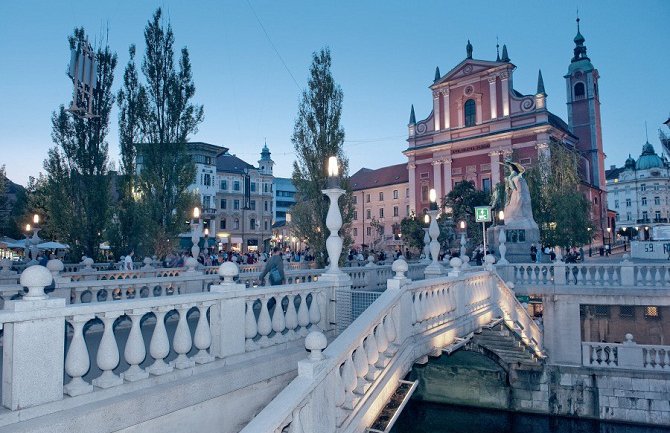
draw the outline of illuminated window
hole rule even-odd
[[[473,126],[476,124],[476,102],[472,99],[470,99],[465,102],[464,106],[465,124],[466,127]]]
[[[644,314],[645,318],[650,319],[658,319],[660,318],[660,314],[659,307],[655,306],[646,306],[644,309]]]

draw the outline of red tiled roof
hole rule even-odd
[[[373,170],[367,168],[363,168],[350,177],[350,183],[352,190],[357,191],[372,188],[408,182],[408,174],[407,163],[402,163]]]

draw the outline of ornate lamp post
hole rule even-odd
[[[466,223],[463,219],[459,223],[459,227],[461,231],[460,240],[460,256],[462,260],[466,255]]]
[[[194,206],[192,216],[193,216],[191,225],[192,229],[192,234],[191,238],[193,245],[191,248],[192,257],[196,259],[199,255],[200,250],[199,246],[200,232],[200,208]]]
[[[330,203],[326,219],[326,224],[330,233],[326,241],[326,247],[330,262],[329,266],[324,275],[334,275],[343,274],[338,265],[343,245],[343,241],[339,236],[339,230],[343,223],[341,213],[338,204],[338,198],[346,192],[339,187],[339,170],[337,158],[333,156],[328,159],[328,188],[321,191],[329,197]]]
[[[436,190],[431,189],[429,193],[430,203],[430,209],[427,214],[430,216],[430,223],[428,233],[431,238],[430,246],[431,262],[425,269],[425,276],[437,276],[442,274],[442,268],[438,262],[438,258],[440,247],[438,240],[438,237],[440,233],[437,221],[437,217],[439,213],[436,202],[437,198]]]
[[[30,241],[31,246],[30,247],[31,258],[34,259],[37,257],[38,250],[37,246],[41,241],[38,235],[40,228],[39,226],[40,218],[38,214],[34,214],[33,219],[33,235]]]
[[[423,241],[424,242],[423,253],[425,257],[425,261],[428,262],[430,261],[430,249],[429,245],[430,241],[429,233],[429,229],[430,228],[427,227],[423,228],[423,229],[425,233]],[[427,226],[430,222],[430,217],[427,213],[425,216],[424,214],[424,222]]]
[[[31,226],[30,224],[26,224],[25,229],[24,251],[24,260],[27,261],[29,260],[30,248],[30,240]]]
[[[499,235],[499,245],[498,247],[501,257],[498,264],[504,265],[510,263],[506,259],[505,254],[506,256],[506,244],[505,246],[506,238],[506,231],[504,227],[504,211],[500,210],[498,214],[498,220],[503,223],[503,227],[500,228]]]

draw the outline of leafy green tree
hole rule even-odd
[[[139,128],[135,129],[129,104],[122,133],[133,139],[139,130],[142,141],[137,147],[138,157],[142,162],[137,188],[147,209],[155,251],[166,250],[183,228],[181,224],[186,217],[187,187],[195,180],[195,165],[187,151],[187,143],[189,136],[195,133],[204,116],[204,107],[192,104],[195,89],[188,49],[182,48],[177,68],[174,59],[174,36],[170,24],[164,25],[162,18],[162,10],[158,8],[148,23],[144,32],[146,47],[141,69],[147,83],[138,88],[136,97],[140,100],[142,91],[146,96],[146,105],[138,103]],[[132,88],[126,87],[128,99],[134,96]]]
[[[467,237],[471,240],[471,243],[476,244],[483,242],[481,225],[475,222],[475,206],[488,206],[490,199],[490,194],[486,192],[477,189],[472,181],[462,181],[457,183],[451,191],[447,195],[444,200],[444,206],[451,209],[454,223],[459,224],[461,220],[466,222]]]
[[[524,175],[528,183],[533,209],[533,216],[540,229],[541,241],[543,245],[559,246],[565,248],[587,244],[591,241],[594,231],[590,211],[590,203],[580,190],[581,181],[578,170],[580,156],[577,151],[555,142],[550,142],[548,152],[541,153],[536,163],[528,169]]]
[[[153,252],[153,246],[150,241],[149,219],[139,191],[136,161],[137,152],[136,144],[142,142],[142,119],[146,116],[148,103],[145,89],[141,86],[135,61],[135,46],[131,45],[129,49],[130,59],[125,69],[122,88],[117,95],[117,100],[119,108],[119,143],[121,152],[120,165],[116,186],[119,198],[114,209],[114,215],[108,228],[109,240],[113,251],[118,257],[133,249],[138,256]]]
[[[415,252],[421,251],[424,246],[424,242],[423,241],[425,233],[423,229],[425,226],[424,222],[417,217],[415,213],[412,212],[410,216],[403,218],[400,223],[400,228],[404,245]]]
[[[297,203],[292,208],[292,221],[297,237],[305,239],[312,250],[318,265],[322,266],[327,256],[325,245],[329,232],[325,224],[329,203],[328,198],[320,191],[327,187],[327,161],[329,157],[336,156],[340,165],[340,186],[348,192],[340,200],[343,219],[343,226],[340,233],[344,236],[343,254],[339,260],[343,260],[352,242],[349,230],[353,216],[352,194],[348,185],[348,160],[343,153],[344,130],[340,124],[343,94],[340,86],[336,84],[331,73],[331,56],[329,48],[313,53],[308,89],[303,91],[292,139],[296,154],[292,178],[297,191],[296,195]]]
[[[109,46],[96,49],[95,56],[97,64],[97,87],[93,93],[92,105],[93,117],[78,116],[66,110],[62,104],[52,116],[52,139],[56,146],[49,150],[48,156],[44,163],[46,175],[46,216],[50,221],[51,232],[61,240],[69,243],[75,255],[82,253],[92,257],[96,255],[109,214],[109,168],[107,135],[109,130],[109,118],[114,101],[112,90],[114,72],[117,62],[116,54],[111,52]],[[68,39],[70,49],[77,49],[88,41],[83,28],[77,28]]]

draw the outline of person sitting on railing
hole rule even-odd
[[[279,247],[275,247],[273,250],[273,254],[267,262],[263,271],[259,276],[260,284],[264,285],[265,283],[264,277],[269,274],[269,278],[271,286],[283,284],[285,278],[283,261],[281,256]]]

